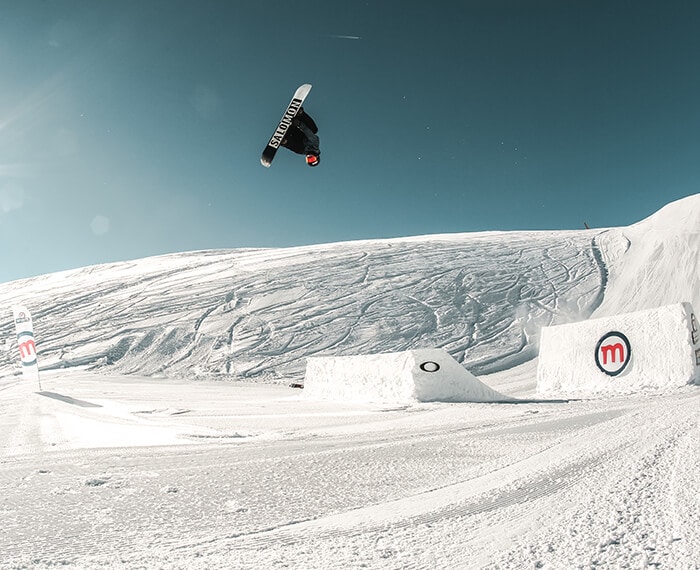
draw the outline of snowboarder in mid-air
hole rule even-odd
[[[318,129],[314,121],[304,110],[302,106],[311,89],[311,84],[302,84],[295,92],[285,112],[263,151],[260,159],[263,166],[269,168],[280,146],[283,146],[296,153],[305,155],[307,164],[313,167],[318,165],[320,161],[319,139],[317,134]]]
[[[313,119],[301,107],[294,118],[281,143],[282,146],[298,154],[304,154],[308,165],[314,167],[318,165],[320,160],[319,138],[317,134],[318,128]]]

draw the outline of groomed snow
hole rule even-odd
[[[600,567],[693,569],[699,558],[699,392],[690,386],[662,396],[638,396],[550,403],[488,404],[417,403],[399,406],[308,401],[298,390],[284,386],[108,376],[70,371],[45,376],[44,394],[23,394],[15,382],[0,389],[0,484],[3,531],[0,535],[1,568],[133,569],[138,568],[214,569],[261,568],[555,568]],[[510,384],[508,371],[488,377],[495,386]]]

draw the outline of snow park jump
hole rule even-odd
[[[680,303],[652,309],[570,324],[545,327],[541,333],[537,381],[537,391],[545,396],[580,394],[621,394],[642,391],[661,391],[700,383],[700,334],[697,317],[690,303]],[[504,395],[488,387],[456,361],[444,349],[423,349],[400,352],[336,357],[308,357],[304,385],[305,396],[312,399],[357,402],[408,403],[418,402],[515,402],[519,400]]]
[[[484,384],[462,366],[443,349],[422,349],[390,353],[335,357],[308,357],[304,386],[305,396],[313,399],[360,402],[382,402],[401,403],[438,401],[445,402],[513,402],[514,400],[492,389]]]
[[[544,394],[565,393],[628,393],[645,390],[658,391],[677,388],[689,384],[700,384],[700,338],[697,316],[690,303],[680,303],[652,309],[576,323],[543,328],[541,333],[537,385],[537,391]]]

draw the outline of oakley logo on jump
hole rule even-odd
[[[420,364],[419,367],[422,371],[432,373],[432,372],[436,372],[440,369],[440,365],[437,363],[433,361],[428,361]]]
[[[626,336],[619,332],[614,331],[606,334],[599,340],[596,347],[595,356],[596,364],[601,371],[610,376],[615,376],[621,373],[625,368],[629,362],[631,355],[631,346]]]

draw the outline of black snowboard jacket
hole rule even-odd
[[[301,109],[294,119],[286,134],[284,139],[281,144],[286,148],[298,154],[305,154],[309,146],[309,139],[300,127],[302,125],[306,126],[314,135],[318,132],[318,127],[312,118],[302,109]]]

